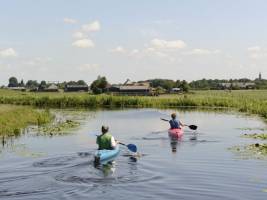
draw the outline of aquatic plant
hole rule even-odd
[[[68,131],[77,127],[81,124],[80,123],[76,121],[70,120],[65,120],[67,121],[53,123],[42,126],[38,128],[39,134],[50,135],[50,136],[57,135],[62,135],[68,133]]]
[[[255,144],[251,144],[242,146],[235,146],[228,149],[235,153],[239,156],[244,159],[249,159],[253,158],[260,159],[266,159],[267,157],[267,145],[266,143],[262,144],[256,143]]]
[[[244,134],[243,137],[256,139],[267,140],[267,134],[265,133],[258,133],[260,134],[255,133],[253,134]]]

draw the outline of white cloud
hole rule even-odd
[[[93,48],[95,46],[92,40],[88,39],[79,39],[81,40],[77,40],[71,44],[73,45],[71,46],[74,46],[80,48]]]
[[[126,52],[126,48],[125,50],[122,46],[119,46],[115,48],[110,50],[110,52],[115,53],[125,53]]]
[[[247,50],[251,52],[260,51],[262,50],[261,47],[257,46],[252,46],[254,47],[249,47]]]
[[[101,28],[100,22],[96,20],[97,21],[93,21],[92,23],[82,25],[82,30],[88,32],[95,32],[100,30]]]
[[[193,49],[193,50],[186,52],[182,53],[185,55],[212,55],[221,53],[221,51],[217,49],[216,50],[202,49]]]
[[[76,24],[77,22],[77,20],[70,18],[65,18],[63,19],[64,23],[71,24]]]
[[[156,50],[156,49],[149,47],[145,49],[144,48],[144,52],[149,53],[157,51]]]
[[[99,69],[99,65],[97,64],[84,64],[85,65],[81,65],[79,68],[79,70],[83,72],[90,71],[97,71],[95,70]]]
[[[73,37],[77,39],[79,39],[86,38],[86,34],[84,34],[84,33],[80,31],[77,31],[73,33]]]
[[[32,58],[34,59],[24,61],[23,64],[25,64],[27,66],[32,66],[32,67],[36,66],[40,67],[41,65],[45,65],[52,61],[52,58],[48,57],[35,57],[37,58]]]
[[[187,46],[185,42],[181,40],[169,40],[171,41],[159,39],[156,38],[152,40],[151,41],[150,43],[153,48],[162,49],[181,49],[186,47]]]
[[[149,48],[145,48],[142,52],[143,56],[145,57],[149,56],[148,57],[156,58],[158,59],[158,58],[168,62],[168,63],[172,62],[171,63],[175,61],[177,59],[172,54],[170,51],[162,51],[162,49],[153,48],[151,47],[147,47]]]
[[[137,55],[140,51],[138,49],[135,49],[131,50],[132,51],[128,54],[131,56]]]
[[[3,58],[12,57],[16,57],[17,56],[17,52],[12,48],[10,48],[6,49],[0,50],[0,57],[5,57]]]
[[[252,59],[257,59],[266,58],[267,56],[267,52],[265,51],[261,51],[263,52],[255,52],[250,54],[249,57]]]
[[[262,48],[259,46],[254,46],[247,48],[248,53],[249,57],[249,58],[253,59],[257,60],[255,59],[259,59],[266,58],[267,56],[267,50],[266,48]]]

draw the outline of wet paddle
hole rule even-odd
[[[123,143],[119,142],[119,144],[120,144],[127,147],[129,150],[136,153],[137,151],[137,146],[133,144],[129,144],[127,145]]]
[[[188,125],[184,124],[184,126],[186,126],[193,130],[196,130],[198,127],[195,125]],[[164,121],[169,122],[169,120],[161,118],[160,119]]]

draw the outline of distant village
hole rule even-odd
[[[110,84],[105,77],[98,76],[96,80],[89,84],[82,80],[76,81],[63,82],[55,81],[42,81],[39,83],[35,80],[28,80],[25,84],[23,80],[19,82],[16,77],[10,77],[9,82],[7,86],[2,86],[1,88],[12,90],[26,91],[33,92],[85,92],[95,94],[107,93],[117,95],[146,95],[153,96],[163,94],[173,94],[189,92],[189,90],[224,90],[257,89],[267,89],[267,80],[263,79],[261,72],[256,79],[252,80],[246,78],[240,79],[218,80],[220,79],[203,79],[195,81],[188,82],[184,80],[180,81],[181,80],[157,79],[152,79],[143,81],[139,81],[135,82],[128,79],[123,83],[115,84]]]

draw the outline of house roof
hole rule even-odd
[[[71,88],[88,88],[88,86],[86,85],[66,85],[66,87]]]
[[[134,85],[132,86],[121,86],[118,88],[122,91],[123,90],[148,90],[151,88],[148,86],[138,86]]]
[[[54,89],[58,89],[58,86],[54,85],[56,84],[52,84],[46,89],[50,90]]]

